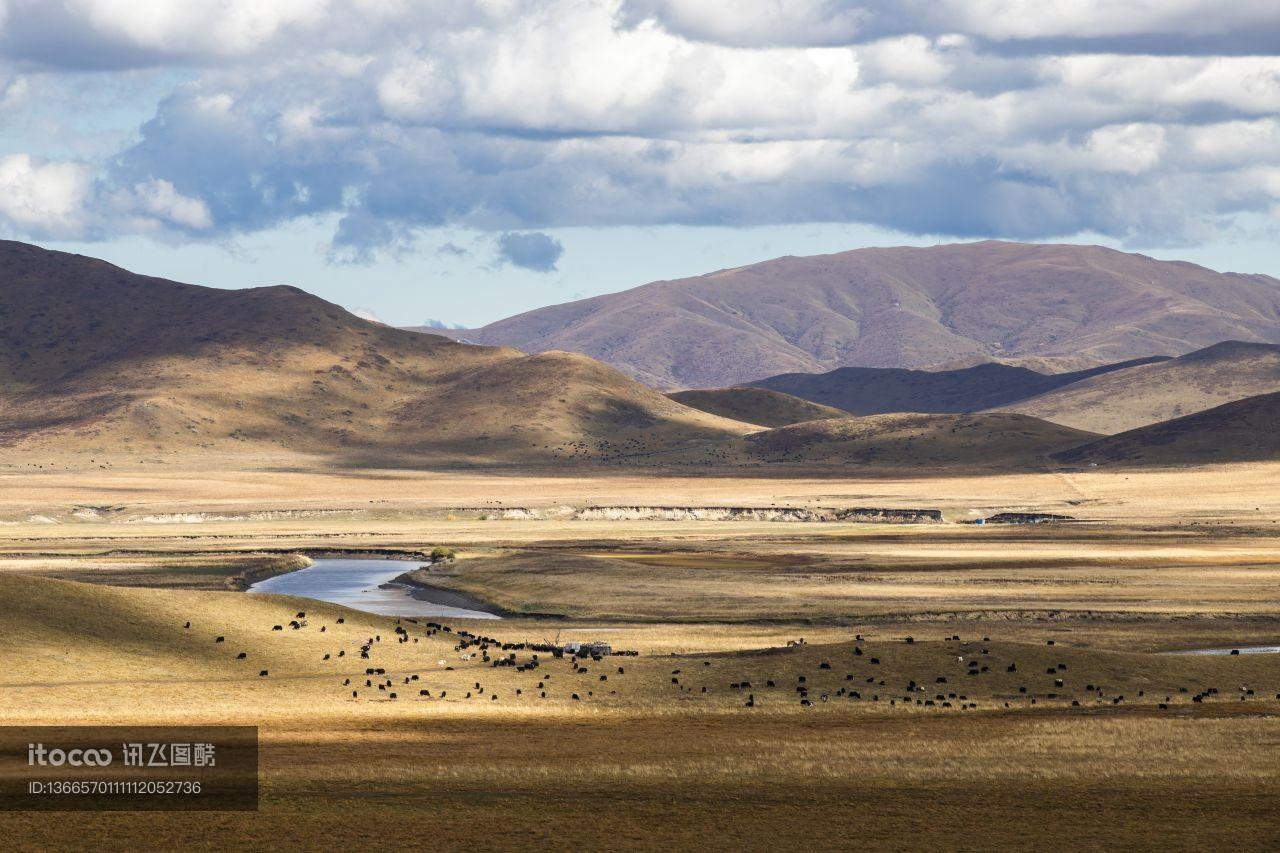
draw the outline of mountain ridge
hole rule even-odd
[[[953,370],[932,371],[894,368],[869,368],[847,367],[820,374],[783,374],[750,383],[745,387],[768,388],[859,415],[868,415],[904,412],[937,413],[961,413],[988,410],[1009,410],[999,407],[1051,391],[1101,374],[1165,360],[1166,356],[1153,356],[1068,373],[1046,374],[1026,368],[992,362]]]
[[[305,452],[325,455],[378,454],[391,460],[416,453],[447,461],[553,461],[573,453],[604,454],[623,441],[647,449],[738,435],[756,428],[685,407],[583,355],[528,355],[511,348],[474,346],[366,321],[295,287],[222,290],[138,275],[98,260],[12,242],[0,242],[0,449],[7,453],[108,455]]]
[[[1178,357],[1146,364],[1126,366],[1067,384],[1044,393],[993,409],[1021,413],[1099,433],[1114,434],[1206,410],[1230,402],[1280,390],[1280,345],[1233,341],[1226,341]]]
[[[1235,339],[1280,343],[1280,280],[1260,274],[1219,273],[1188,262],[1160,260],[1096,246],[984,241],[928,247],[869,248],[809,257],[789,256],[683,279],[654,282],[624,291],[530,311],[472,330],[432,330],[482,344],[515,346],[526,351],[557,349],[586,353],[660,389],[728,387],[788,372],[823,372],[843,366],[921,368],[950,363],[1043,359],[1075,368],[1156,355],[1179,355],[1222,340]]]
[[[1137,428],[1052,454],[1052,458],[1061,464],[1077,464],[1139,466],[1176,466],[1280,460],[1280,430],[1275,429],[1280,422],[1280,392],[1238,400],[1182,417]]]
[[[1202,420],[1177,419],[1109,442],[1093,432],[1020,412],[886,413],[857,417],[754,386],[663,395],[586,354],[553,350],[528,355],[514,348],[472,345],[366,321],[294,287],[221,290],[138,275],[95,259],[0,240],[0,464],[44,465],[58,458],[195,459],[217,452],[249,459],[296,452],[326,459],[328,464],[465,466],[556,465],[572,462],[693,469],[888,470],[1042,470],[1056,457],[1062,465],[1097,458],[1144,465],[1274,457],[1275,403],[1264,397],[1216,408]],[[1280,346],[1230,341],[1175,359],[1155,357],[1055,376],[999,363],[952,372],[967,377],[992,375],[991,387],[1065,382],[1082,387],[1139,371],[1165,371],[1242,392],[1280,372]],[[960,383],[959,398],[976,399],[972,387]],[[682,396],[709,409],[683,405]]]

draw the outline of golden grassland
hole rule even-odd
[[[617,847],[697,843],[710,828],[727,824],[727,835],[708,844],[765,846],[778,831],[829,845],[854,832],[867,843],[893,844],[899,832],[934,843],[981,847],[1022,838],[1052,844],[1068,825],[1089,847],[1124,842],[1253,843],[1278,829],[1266,807],[1280,762],[1280,670],[1272,656],[1192,657],[1105,650],[1126,645],[1109,624],[875,624],[810,635],[804,647],[782,646],[786,630],[753,628],[754,638],[782,649],[664,654],[662,632],[682,633],[686,626],[649,626],[630,637],[647,655],[569,665],[555,660],[528,674],[460,658],[452,640],[405,622],[419,643],[391,643],[394,621],[307,602],[307,628],[272,632],[296,612],[298,600],[228,593],[124,589],[8,574],[1,576],[0,655],[13,662],[0,683],[0,721],[7,723],[248,723],[263,727],[263,807],[257,815],[6,815],[1,819],[31,845],[74,844],[78,833],[110,833],[105,847],[313,845],[320,840],[390,847],[402,842],[397,832],[425,833],[439,845],[604,843],[610,833],[623,832]],[[539,639],[545,623],[474,624],[506,640]],[[399,697],[363,687],[363,666],[385,667]],[[1172,642],[1200,644],[1196,629],[1176,623],[1162,628]],[[742,628],[722,626],[693,636],[710,647]],[[955,694],[978,704],[977,709],[944,708],[934,696]],[[369,662],[351,655],[358,643],[380,634]],[[803,709],[794,690],[803,673],[814,705]],[[973,677],[958,657],[975,657],[990,669]],[[609,629],[595,625],[565,632],[583,638]],[[1199,704],[1189,698],[1212,686],[1221,692]],[[1253,624],[1241,634],[1263,639],[1266,626]],[[926,697],[932,708],[903,702],[905,695]],[[343,680],[351,679],[363,695],[352,699]],[[836,695],[853,684],[864,698]],[[350,658],[322,660],[344,647]],[[909,678],[926,689],[907,694]],[[1163,800],[1186,798],[1178,810]]]
[[[1186,656],[1161,651],[1280,642],[1275,519],[1280,518],[1280,465],[1198,470],[876,480],[745,480],[381,471],[258,470],[211,474],[144,467],[97,472],[8,471],[0,484],[0,723],[245,723],[262,727],[262,807],[255,814],[0,814],[13,848],[192,849],[341,846],[706,848],[849,847],[1273,847],[1280,839],[1280,655]],[[523,674],[456,649],[456,636],[404,621],[412,641],[396,643],[395,620],[299,600],[212,589],[244,567],[327,550],[423,551],[438,543],[459,549],[460,559],[430,577],[503,603],[572,617],[449,624],[512,643],[599,638],[642,654],[579,663],[551,659]],[[486,520],[457,508],[496,506],[572,504],[930,506],[957,520],[1008,508],[1069,512],[1084,523],[1021,528],[775,522]],[[387,688],[365,687],[367,666],[386,668]],[[355,650],[378,635],[367,662]],[[300,609],[307,627],[286,628]]]
[[[124,587],[171,588],[211,590],[243,589],[259,580],[307,567],[312,560],[299,554],[222,553],[206,555],[174,553],[164,555],[118,554],[52,559],[47,557],[9,558],[0,561],[0,571]]]
[[[696,717],[674,725],[666,719],[512,721],[475,717],[420,724],[393,722],[338,729],[273,729],[263,738],[262,807],[256,814],[21,816],[6,822],[15,849],[82,848],[88,838],[96,849],[400,848],[419,845],[441,848],[747,849],[875,847],[889,849],[997,849],[1032,844],[1050,849],[1273,848],[1276,838],[1274,757],[1258,750],[1277,736],[1274,720],[1236,717],[1165,720],[1134,716],[1069,720],[1050,717],[844,720],[831,716],[810,721]]]
[[[1280,518],[1279,462],[1131,471],[1101,468],[1075,472],[965,473],[948,472],[874,473],[857,466],[810,477],[785,471],[776,476],[689,476],[661,472],[640,474],[568,463],[548,470],[418,470],[391,465],[355,469],[329,466],[324,458],[293,455],[210,457],[185,465],[159,459],[101,468],[77,457],[51,456],[48,462],[31,462],[28,457],[0,458],[0,520],[20,524],[4,534],[20,533],[29,516],[53,509],[69,514],[76,506],[142,508],[154,513],[192,511],[233,512],[336,509],[362,511],[446,509],[455,506],[643,503],[665,505],[751,505],[823,503],[936,507],[960,521],[982,512],[1028,506],[1051,511],[1056,507],[1080,518],[1183,523],[1204,519],[1260,520],[1270,523]],[[265,519],[264,526],[274,528],[286,519]]]
[[[964,618],[994,612],[1031,613],[1048,617],[1059,611],[1097,616],[1273,613],[1280,580],[1280,557],[1273,540],[1253,540],[1216,550],[1202,542],[1166,541],[1153,545],[1108,548],[1105,543],[1075,541],[1065,532],[1058,541],[1024,541],[1021,530],[1001,536],[977,536],[982,541],[917,542],[906,532],[888,542],[864,543],[855,538],[837,543],[755,541],[753,553],[725,554],[715,547],[742,548],[743,542],[700,543],[696,549],[672,547],[663,552],[579,554],[563,546],[512,551],[498,556],[477,557],[412,573],[425,584],[463,591],[517,613],[556,614],[589,619],[639,619],[680,622],[785,620],[825,624],[877,617]]]

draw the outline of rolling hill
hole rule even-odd
[[[741,387],[666,396],[583,354],[553,351],[527,355],[514,349],[473,345],[369,322],[293,287],[271,287],[226,291],[136,275],[102,261],[0,241],[0,462],[44,462],[70,455],[107,460],[299,453],[326,458],[332,464],[429,465],[544,464],[576,460],[643,466],[948,467],[1020,469],[1039,466],[1053,453],[1069,465],[1090,460],[1254,459],[1273,454],[1275,398],[1259,397],[1155,426],[1100,442],[1096,434],[1033,417],[1034,411],[1092,413],[1099,424],[1112,417],[1154,417],[1175,406],[1205,405],[1224,395],[1274,387],[1280,347],[1230,342],[1172,360],[1156,359],[1052,375],[1000,363],[932,374],[887,370],[852,370],[864,384],[844,402],[856,408],[926,401],[936,407],[985,404],[1013,393],[1028,395],[1031,412],[884,414],[861,417],[765,388]]]
[[[0,242],[0,454],[136,456],[214,451],[237,453],[289,451],[334,455],[373,454],[392,461],[411,455],[430,455],[441,461],[533,461],[611,453],[620,443],[652,449],[739,435],[754,428],[685,407],[585,356],[552,353],[529,356],[512,349],[474,346],[366,321],[293,287],[220,290],[136,275],[101,261],[13,242]]]
[[[795,396],[766,388],[741,386],[732,388],[682,391],[666,394],[669,398],[687,406],[726,418],[767,427],[779,427],[801,422],[850,416],[849,412],[805,400]]]
[[[1228,341],[1170,360],[1130,366],[1117,365],[1117,369],[1082,379],[1044,393],[1006,405],[991,407],[1025,414],[1099,433],[1112,434],[1181,417],[1239,399],[1280,391],[1280,345]]]
[[[891,414],[802,422],[680,452],[685,459],[703,459],[706,465],[799,468],[895,469],[1014,470],[1041,469],[1050,463],[1049,455],[1095,440],[1097,435],[1018,414],[984,413],[976,414]]]
[[[791,372],[819,373],[842,367],[916,368],[1001,361],[1074,369],[1156,355],[1178,355],[1232,338],[1280,344],[1280,280],[1263,275],[1220,273],[1188,263],[1163,261],[1095,246],[1026,244],[987,241],[925,248],[871,248],[824,256],[783,258],[680,280],[655,282],[626,291],[530,311],[477,329],[445,332],[476,343],[513,346],[532,352],[554,349],[586,353],[654,386],[667,389],[721,387]]]
[[[1151,357],[1067,373],[1048,374],[1021,367],[997,363],[988,363],[960,369],[932,371],[891,368],[842,368],[822,374],[794,373],[770,377],[750,384],[755,387],[767,388],[860,415],[906,412],[935,413],[960,413],[992,409],[1051,391],[1094,376],[1139,365],[1162,361],[1165,357]]]
[[[1131,465],[1150,465],[1163,466],[1280,460],[1280,392],[1235,401],[1191,415],[1127,431],[1054,454],[1054,459],[1062,464]]]
[[[758,428],[682,405],[599,362],[577,353],[549,352],[488,364],[451,376],[449,381],[395,407],[387,436],[396,446],[425,451],[446,451],[485,458],[588,459],[611,461],[665,451],[680,445],[720,440],[754,431]]]

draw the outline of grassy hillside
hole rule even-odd
[[[1026,367],[997,363],[988,363],[948,370],[918,370],[847,367],[821,374],[802,373],[778,375],[757,381],[753,385],[783,392],[860,415],[902,412],[953,413],[973,412],[994,408],[1079,382],[1086,379],[1135,366],[1163,361],[1164,357],[1157,356],[1063,373],[1043,373]]]
[[[1017,412],[1099,433],[1112,434],[1202,411],[1235,400],[1280,391],[1280,345],[1228,341],[1170,360],[1132,366],[1083,379],[1042,394],[997,408],[1002,411]]]
[[[454,451],[492,457],[567,458],[614,460],[634,454],[646,454],[696,442],[715,441],[754,431],[755,427],[684,406],[594,360],[580,354],[551,352],[489,364],[455,375],[449,383],[403,403],[394,412],[389,432],[392,442],[410,449]]]
[[[667,397],[684,405],[726,418],[767,427],[778,427],[806,421],[844,417],[850,414],[836,408],[815,403],[784,393],[766,388],[741,386],[721,389],[691,390],[669,393]]]
[[[1043,467],[1051,453],[1074,447],[1092,439],[1097,435],[1021,415],[997,414],[896,414],[811,421],[754,433],[704,449],[709,464],[765,466],[771,468],[838,467],[913,470],[933,468],[1015,470]]]
[[[424,453],[442,461],[550,461],[564,456],[569,445],[587,444],[577,455],[593,455],[601,441],[634,439],[653,449],[677,446],[686,440],[736,436],[751,428],[684,407],[586,357],[551,354],[530,358],[512,349],[474,346],[369,322],[295,288],[277,287],[227,291],[139,276],[100,261],[6,241],[0,251],[0,454],[41,460],[68,453],[91,457],[143,457],[206,452],[256,453],[286,451],[390,459]]]
[[[1280,392],[1236,401],[1194,414],[1117,434],[1056,454],[1056,460],[1067,464],[1186,465],[1277,460],[1280,456]]]

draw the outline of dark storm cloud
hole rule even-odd
[[[557,240],[542,232],[520,233],[508,232],[500,235],[497,240],[497,256],[500,263],[508,263],[514,266],[537,272],[552,272],[556,270],[556,265],[564,251],[562,244]]]

